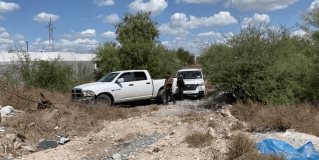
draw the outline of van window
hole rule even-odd
[[[201,71],[181,71],[177,73],[180,74],[181,74],[184,80],[185,79],[202,79],[202,75]]]
[[[147,78],[145,72],[134,72],[135,81],[147,80]]]

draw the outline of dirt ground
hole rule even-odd
[[[57,160],[89,160],[93,159],[118,160],[122,159],[137,160],[163,160],[161,159],[188,160],[194,159],[203,160],[217,160],[226,159],[230,138],[233,134],[244,133],[257,141],[261,140],[266,137],[274,137],[283,138],[292,137],[291,135],[299,136],[295,132],[261,134],[245,132],[247,128],[244,123],[239,121],[230,114],[227,106],[220,110],[210,110],[199,107],[206,100],[185,100],[183,101],[177,101],[177,105],[158,105],[152,104],[130,107],[119,106],[111,108],[99,109],[93,112],[94,108],[88,107],[82,104],[75,107],[72,103],[57,104],[53,107],[48,109],[26,111],[7,118],[3,117],[1,125],[5,127],[5,131],[0,132],[1,154],[4,159],[34,160],[50,159]],[[63,145],[59,145],[55,148],[45,150],[38,148],[39,142],[44,139],[56,140],[56,135],[61,134],[69,134],[70,141]],[[187,137],[191,137],[196,134],[200,133],[210,137],[208,145],[195,147],[186,141]],[[301,145],[309,136],[307,135],[302,138],[296,146]],[[317,149],[318,147],[318,138],[312,137]],[[296,142],[302,136],[292,139]],[[191,139],[196,142],[197,136]]]

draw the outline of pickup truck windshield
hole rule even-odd
[[[181,71],[183,72],[178,72],[178,74],[181,74],[184,80],[185,79],[201,79],[202,77],[201,71]]]
[[[99,80],[97,81],[100,82],[109,82],[113,81],[113,79],[120,73],[109,73],[104,76]]]

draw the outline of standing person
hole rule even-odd
[[[175,105],[176,102],[172,94],[172,87],[174,79],[171,77],[171,73],[169,72],[167,72],[167,76],[166,77],[164,86],[165,88],[166,96],[166,100],[165,105],[168,105],[169,96]]]
[[[183,78],[181,74],[178,74],[177,82],[178,92],[178,93],[180,100],[183,100],[183,95],[184,83],[185,85]]]

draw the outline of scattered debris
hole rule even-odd
[[[37,109],[44,109],[49,108],[54,104],[48,100],[44,95],[43,93],[40,93],[41,97],[41,99],[39,100]]]
[[[7,106],[1,107],[0,105],[1,110],[0,108],[1,117],[10,117],[15,115],[15,109],[11,106]]]
[[[268,155],[283,156],[288,160],[304,159],[311,160],[318,160],[319,158],[319,154],[315,149],[312,143],[313,142],[308,142],[302,146],[300,148],[296,149],[292,146],[284,141],[279,140],[275,139],[264,139],[264,140],[258,143],[257,142],[257,147],[262,154]]]
[[[62,145],[70,141],[70,140],[68,136],[70,135],[66,134],[59,134],[61,135],[57,135],[58,140],[59,138],[58,143]]]
[[[231,105],[235,103],[236,103],[237,99],[235,95],[234,94],[230,92],[220,91],[213,91],[211,95],[207,95],[209,98],[203,103],[198,107],[200,107],[208,109],[217,110],[221,109],[222,108],[227,105]]]
[[[55,148],[57,147],[57,142],[53,140],[44,140],[40,142],[38,147],[42,149],[46,149]]]

